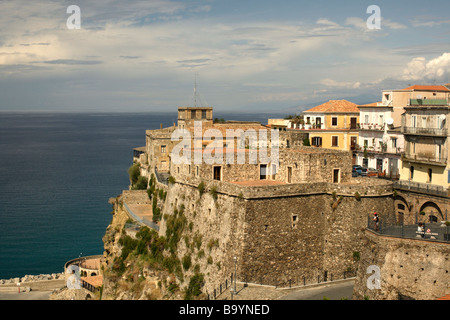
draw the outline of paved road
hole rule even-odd
[[[49,300],[50,295],[53,291],[31,291],[29,292],[20,292],[22,293],[14,292],[0,292],[0,300]]]
[[[339,300],[346,299],[351,300],[354,286],[354,281],[346,281],[348,282],[337,283],[325,285],[304,289],[298,290],[280,298],[280,300],[322,300],[326,299],[331,300]]]

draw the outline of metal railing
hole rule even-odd
[[[259,281],[251,281],[245,277],[243,281],[235,281],[240,284],[241,289],[246,287],[249,285],[272,287],[276,289],[284,289],[304,287],[324,283],[330,283],[335,281],[351,279],[356,277],[356,271],[349,270],[338,274],[329,273],[325,271],[323,272],[317,272],[317,275],[312,275],[289,278],[289,279],[281,281],[276,277],[268,277],[264,275],[259,278]],[[228,278],[210,293],[206,294],[208,300],[216,299],[229,288],[236,284],[232,273],[231,276]],[[239,290],[235,289],[238,291],[231,294],[238,294]],[[233,290],[233,287],[229,290]]]
[[[427,135],[442,136],[447,136],[448,132],[446,128],[439,128],[409,127],[402,127],[402,133],[405,134]]]
[[[398,180],[393,183],[393,188],[401,190],[417,192],[426,194],[439,196],[446,197],[448,196],[448,191],[442,186],[424,183],[415,182],[402,180]]]
[[[157,231],[159,231],[159,226],[155,223],[152,221],[151,221],[144,217],[145,218],[140,217],[133,212],[124,201],[123,204],[125,208],[131,217],[136,221],[148,226],[149,227]]]
[[[377,227],[374,222],[372,217],[368,216],[368,221],[367,228],[381,235],[384,235],[401,238],[418,239],[435,241],[439,241],[450,242],[450,226],[437,222],[423,223],[423,231],[419,231],[418,224],[404,225],[403,223],[394,225],[385,223],[381,217]]]

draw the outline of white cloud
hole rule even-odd
[[[413,81],[440,80],[446,81],[448,76],[450,75],[450,53],[445,53],[440,56],[431,60],[427,61],[427,59],[423,57],[417,57],[413,59],[408,63],[406,68],[403,70],[402,79],[408,81]]]
[[[355,28],[365,32],[376,32],[380,30],[374,29],[369,29],[367,26],[367,21],[362,19],[363,18],[355,17],[348,17],[345,22],[346,25],[349,25],[354,27]],[[382,17],[381,18],[380,26],[382,30],[385,29],[390,29],[394,30],[405,29],[407,28],[407,26],[398,22],[395,22],[389,19],[386,19]]]
[[[349,88],[356,89],[360,87],[361,85],[362,84],[358,81],[354,82],[339,82],[332,79],[326,78],[328,79],[324,79],[320,80],[320,83],[325,86],[330,87],[334,87]]]

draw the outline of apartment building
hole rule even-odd
[[[415,86],[408,89],[408,93],[403,96],[409,96],[407,104],[403,107],[404,111],[401,117],[401,131],[404,136],[405,144],[405,150],[402,156],[402,164],[400,172],[400,179],[394,186],[403,193],[397,200],[397,211],[399,215],[409,214],[410,221],[439,222],[448,219],[449,202],[448,193],[450,182],[450,168],[448,164],[449,154],[449,144],[448,131],[450,90],[444,86]]]
[[[305,129],[309,134],[309,137],[311,146],[333,149],[337,150],[354,151],[358,143],[358,125],[360,117],[360,111],[355,103],[345,100],[331,100],[325,103],[302,112]]]

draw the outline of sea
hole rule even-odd
[[[112,218],[112,207],[107,200],[118,195],[129,186],[128,168],[132,165],[133,148],[145,146],[145,130],[169,126],[177,121],[177,111],[169,113],[87,113],[0,112],[0,279],[63,272],[65,262],[83,256],[103,254],[102,238]],[[215,113],[214,117],[230,120],[255,121],[267,124],[267,119],[285,116],[281,114],[251,113]]]

